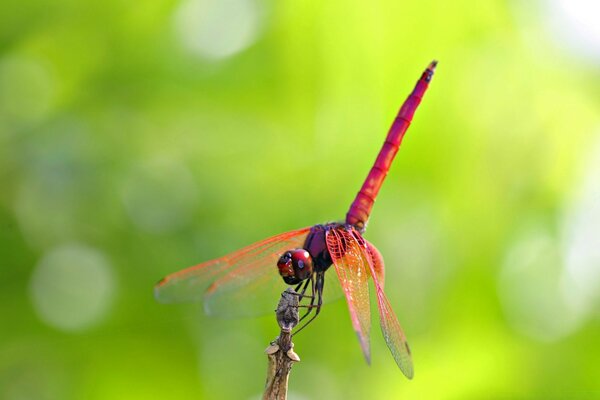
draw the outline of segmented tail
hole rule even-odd
[[[386,176],[393,160],[399,148],[403,137],[410,124],[414,114],[421,101],[423,96],[426,91],[435,71],[437,61],[433,61],[423,73],[417,82],[413,91],[404,102],[397,115],[389,131],[385,141],[361,189],[358,193],[347,214],[346,219],[346,223],[356,226],[362,233],[366,228],[367,222],[377,195]]]

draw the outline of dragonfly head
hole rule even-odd
[[[313,272],[313,261],[309,252],[304,249],[294,249],[285,252],[278,260],[277,265],[280,274],[285,282],[290,285],[298,284],[311,276]]]

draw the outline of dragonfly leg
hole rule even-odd
[[[298,285],[298,290],[303,283],[305,285],[300,293],[299,301],[300,300],[301,301],[305,295],[307,289],[310,282],[313,280],[311,275],[311,278],[302,283]],[[308,297],[313,297],[314,293],[314,283],[313,285],[313,289],[311,293],[311,296],[305,296]]]
[[[316,291],[315,296],[313,296],[317,298],[317,304],[315,307],[313,303],[314,299],[311,302],[311,306],[306,314],[301,318],[303,319],[313,308],[317,308],[315,314],[301,327],[296,330],[292,336],[296,335],[314,320],[319,314],[321,309],[322,303],[322,297],[324,285],[324,272],[316,273],[316,280],[313,291]]]
[[[310,295],[305,294],[309,284],[311,281],[311,279],[307,279],[299,284],[294,288],[294,292],[293,294],[299,297],[299,301],[301,301],[304,297],[311,298],[314,296],[314,287]],[[302,307],[308,307],[306,306],[299,306]]]
[[[299,293],[300,288],[301,288],[304,283],[305,282],[303,282],[299,283],[294,289],[294,292]]]
[[[310,298],[311,299],[310,304],[306,306],[308,309],[304,315],[300,318],[299,322],[305,319],[312,311],[312,310],[315,306],[314,307],[315,297],[315,282],[314,273],[307,282],[307,285],[310,281],[311,285],[311,296],[305,296]]]

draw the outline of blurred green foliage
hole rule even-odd
[[[291,373],[290,398],[364,399],[415,398],[600,398],[599,294],[600,290],[600,179],[598,46],[588,41],[578,47],[560,39],[583,25],[572,24],[564,2],[445,1],[399,2],[196,0],[144,2],[4,0],[0,10],[0,399],[182,399],[259,398],[267,364],[262,351],[278,332],[272,315],[257,319],[225,320],[204,318],[198,305],[166,306],[155,303],[151,288],[163,275],[283,231],[342,218],[366,174],[398,108],[431,58],[440,59],[438,70],[376,204],[366,237],[378,246],[387,261],[387,292],[408,336],[414,354],[415,380],[407,381],[397,369],[373,320],[373,366],[365,365],[343,301],[327,304],[318,320],[294,342],[302,360]]]

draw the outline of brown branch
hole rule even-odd
[[[281,329],[280,335],[275,339],[265,351],[268,357],[268,363],[267,377],[263,400],[283,400],[287,399],[288,379],[293,363],[300,361],[299,356],[294,352],[291,331],[299,322],[298,308],[299,302],[299,295],[291,288],[288,289],[282,293],[276,312],[277,321]]]

